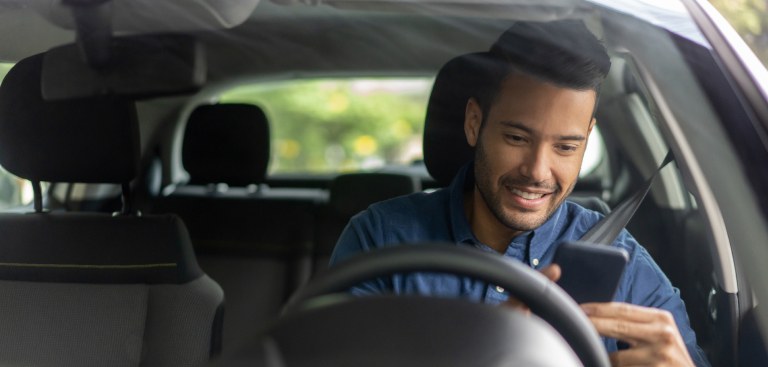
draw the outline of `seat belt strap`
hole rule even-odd
[[[611,245],[616,239],[629,222],[649,192],[653,182],[660,172],[667,164],[673,160],[673,156],[671,151],[669,151],[662,163],[647,181],[641,186],[639,190],[618,205],[606,216],[584,235],[579,239],[582,241],[596,244]]]

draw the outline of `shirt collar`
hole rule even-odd
[[[478,244],[479,242],[472,231],[464,209],[464,195],[467,189],[467,185],[474,182],[473,162],[469,162],[460,169],[448,188],[450,200],[450,216],[453,238],[457,243]],[[535,258],[541,258],[546,251],[557,241],[567,218],[567,211],[564,205],[560,205],[548,220],[541,226],[532,231],[525,232],[512,239],[512,242],[522,243],[530,241],[530,257]]]

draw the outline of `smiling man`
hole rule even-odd
[[[335,264],[359,253],[402,243],[438,241],[490,251],[524,262],[554,280],[559,277],[559,268],[551,263],[557,246],[563,241],[577,240],[601,219],[601,215],[566,200],[576,183],[590,132],[595,124],[594,114],[600,85],[609,71],[610,60],[602,44],[578,20],[546,23],[517,23],[502,35],[486,56],[492,62],[476,72],[473,96],[465,103],[464,130],[468,144],[474,148],[474,159],[461,169],[449,187],[430,193],[418,193],[375,204],[352,219],[338,241],[330,264]],[[678,294],[644,248],[625,230],[613,245],[627,250],[631,257],[613,302],[584,304],[583,308],[604,340],[613,365],[687,366],[708,364],[690,327],[684,305]],[[390,292],[464,298],[492,304],[513,303],[504,289],[466,277],[427,273],[395,274],[363,284],[352,290],[357,294]]]

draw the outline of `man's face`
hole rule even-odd
[[[559,87],[520,73],[512,73],[502,84],[495,100],[484,119],[481,109],[473,99],[468,103],[465,120],[465,131],[469,144],[475,147],[475,175],[476,185],[475,200],[481,197],[485,205],[474,204],[475,215],[495,219],[499,224],[516,233],[535,229],[544,223],[572,191],[578,177],[588,137],[594,123],[592,116],[596,95],[592,90],[577,90]],[[487,213],[477,213],[478,209]]]

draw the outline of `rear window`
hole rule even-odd
[[[221,95],[221,102],[234,103],[252,103],[260,106],[265,110],[270,121],[272,144],[272,159],[270,163],[270,173],[322,173],[371,170],[393,165],[408,165],[422,159],[421,143],[424,118],[433,78],[371,78],[367,79],[323,79],[277,82],[238,87]]]
[[[423,125],[433,78],[376,78],[354,79],[332,79],[297,80],[262,83],[237,87],[222,94],[219,100],[224,103],[248,103],[258,105],[264,109],[270,121],[272,147],[270,174],[299,173],[313,173],[317,174],[372,170],[396,166],[418,165],[423,160],[422,145]],[[592,173],[605,156],[603,142],[598,130],[594,129],[584,160],[581,177]]]

